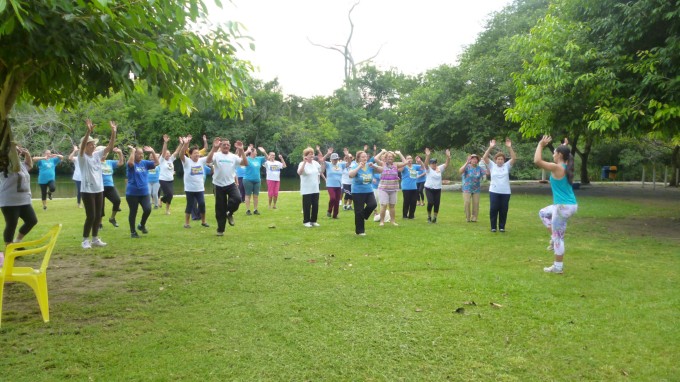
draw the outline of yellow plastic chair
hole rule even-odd
[[[4,286],[6,282],[18,282],[28,284],[34,291],[36,295],[44,322],[49,322],[49,311],[48,294],[46,276],[46,272],[50,258],[62,226],[63,225],[59,224],[51,228],[47,234],[41,238],[36,240],[10,244],[6,246],[4,263],[0,271],[0,326],[1,324]],[[39,269],[35,269],[30,267],[14,267],[16,257],[44,253],[41,265]]]

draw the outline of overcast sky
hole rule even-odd
[[[248,59],[258,68],[255,77],[268,81],[278,77],[284,93],[307,97],[318,95],[327,96],[342,85],[344,60],[340,53],[311,45],[308,39],[320,45],[344,45],[349,35],[350,26],[347,15],[355,0],[234,0],[230,2],[223,0],[223,9],[209,14],[214,21],[234,20],[243,23],[247,29],[245,33],[255,39],[256,51],[240,54],[241,58]],[[414,75],[444,64],[454,64],[465,46],[473,43],[492,13],[503,9],[512,0],[362,0],[351,15],[355,26],[352,41],[352,52],[356,62],[364,60],[380,52],[372,62],[381,69],[395,68],[406,74]]]

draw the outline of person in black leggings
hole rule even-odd
[[[29,170],[33,164],[32,158],[28,150],[24,148],[18,147],[16,149],[19,156],[24,155],[24,161],[20,163],[20,167],[19,172],[13,172],[9,169],[0,170],[0,205],[5,221],[5,226],[3,234],[5,245],[15,242],[20,242],[31,230],[38,222],[36,215],[31,203],[30,178]],[[23,221],[18,234],[15,239],[15,234],[19,219]],[[0,267],[2,260],[0,259]]]

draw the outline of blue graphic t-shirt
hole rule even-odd
[[[107,160],[102,163],[102,173],[103,183],[104,187],[113,187],[114,185],[113,177],[112,177],[115,170],[118,166],[118,160]]]
[[[412,165],[411,169],[407,166],[404,167],[401,173],[402,176],[401,187],[402,190],[417,190],[417,180],[418,172],[422,166],[419,165]]]
[[[155,166],[157,167],[148,170],[148,172],[147,179],[148,183],[157,183],[159,182],[160,168],[159,166]]]
[[[260,177],[260,170],[265,160],[265,156],[258,156],[254,158],[246,157],[248,162],[246,168],[244,179],[250,181],[259,182],[261,178]]]
[[[135,196],[144,196],[149,195],[148,180],[148,169],[155,169],[155,165],[153,161],[147,160],[142,160],[139,162],[135,162],[133,166],[127,165],[127,173],[128,181],[126,191],[126,195]]]
[[[373,191],[372,187],[373,175],[373,168],[367,165],[359,170],[355,177],[351,178],[353,182],[352,181],[351,192],[354,193],[372,193]],[[351,169],[354,170],[358,165],[357,163],[353,163]]]
[[[335,165],[328,161],[326,161],[326,187],[342,187],[342,179],[343,171],[345,168],[345,163],[338,161]]]

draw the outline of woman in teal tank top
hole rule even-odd
[[[553,204],[540,210],[539,215],[543,223],[551,231],[551,240],[548,249],[554,251],[555,259],[552,266],[544,268],[544,272],[563,274],[564,238],[568,219],[577,212],[578,205],[572,188],[574,168],[573,157],[567,144],[567,140],[553,151],[553,162],[548,162],[542,159],[542,151],[553,139],[549,136],[543,136],[536,149],[534,163],[539,167],[551,172],[550,181],[553,197]]]

